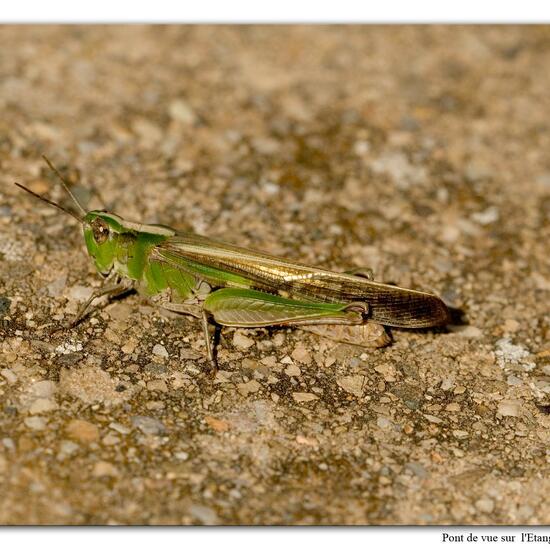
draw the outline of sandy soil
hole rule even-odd
[[[36,524],[526,524],[549,523],[550,360],[549,271],[550,143],[550,27],[348,27],[4,26],[0,32],[0,524]],[[110,206],[129,219],[173,225],[329,268],[373,267],[377,279],[436,292],[464,315],[445,331],[392,331],[393,345],[374,351],[334,343],[300,330],[224,330],[219,355],[221,369],[214,381],[205,373],[204,342],[197,322],[150,307],[134,295],[104,307],[74,329],[49,333],[71,317],[100,280],[84,251],[81,234],[75,222],[13,187],[15,179],[67,205],[66,197],[39,157],[44,152],[60,165],[81,200],[99,206],[89,187],[93,183]]]

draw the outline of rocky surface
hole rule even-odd
[[[550,358],[549,290],[550,194],[550,29],[546,27],[350,27],[3,26],[0,30],[0,487],[0,524],[73,524],[549,524]],[[392,331],[393,345],[374,351],[338,344],[301,330],[223,330],[219,356],[221,370],[213,381],[207,373],[201,329],[194,320],[157,310],[133,295],[102,308],[74,329],[60,329],[100,281],[84,252],[81,234],[73,220],[25,195],[11,184],[16,180],[69,206],[67,198],[39,157],[44,152],[60,165],[81,200],[98,207],[91,183],[111,207],[129,219],[164,223],[335,269],[372,266],[377,279],[438,292],[457,312],[453,326],[438,331]]]

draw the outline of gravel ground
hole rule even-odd
[[[550,168],[550,27],[132,26],[3,26],[0,31],[0,523],[17,524],[549,524],[550,322],[549,316]],[[437,331],[392,331],[392,345],[374,350],[338,344],[301,330],[223,330],[219,356],[221,370],[214,380],[207,373],[201,328],[194,320],[153,308],[134,295],[104,307],[74,329],[57,331],[101,281],[85,253],[76,223],[14,188],[14,179],[67,205],[66,197],[39,157],[44,152],[69,176],[80,199],[98,207],[89,185],[93,182],[109,205],[129,219],[172,225],[329,268],[373,267],[377,279],[437,292],[457,311],[454,325]]]

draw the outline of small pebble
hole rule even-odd
[[[166,366],[160,363],[153,362],[149,362],[151,363],[146,364],[144,368],[145,371],[154,375],[160,375],[166,373],[168,369],[167,368]]]
[[[521,415],[521,402],[516,400],[504,400],[499,403],[497,411],[500,415],[505,416],[517,417]]]
[[[161,410],[165,408],[165,404],[163,401],[155,400],[151,400],[146,402],[145,406],[146,406],[147,410]]]
[[[45,429],[47,425],[47,420],[43,417],[37,416],[33,416],[25,419],[24,424],[29,428],[36,431],[40,431]]]
[[[396,381],[396,372],[394,366],[385,362],[384,364],[375,367],[375,371],[383,375],[385,381],[392,382]]]
[[[153,391],[166,392],[169,390],[165,381],[160,379],[156,379],[158,380],[153,380],[148,382],[147,384],[147,388],[149,391]]]
[[[285,334],[282,332],[278,332],[273,336],[272,341],[274,346],[276,347],[280,347],[284,344],[285,340]]]
[[[478,500],[477,500],[475,504],[476,508],[480,511],[486,513],[492,513],[494,509],[494,501],[488,498],[482,498]]]
[[[521,378],[517,378],[519,377],[513,375],[509,375],[507,378],[507,384],[509,385],[516,386],[521,384],[522,382]]]
[[[239,392],[242,395],[246,397],[249,393],[254,393],[261,389],[261,384],[255,380],[251,380],[250,382],[237,384],[237,388]]]
[[[338,386],[339,386],[346,391],[358,397],[362,397],[364,393],[364,387],[366,378],[362,375],[354,375],[352,376],[346,376],[338,378],[337,381]]]
[[[129,340],[128,342],[121,347],[121,351],[125,354],[129,355],[133,353],[137,347],[137,343],[133,340]]]
[[[13,439],[6,437],[1,440],[2,445],[7,449],[8,449],[11,451],[15,451],[15,444],[13,440]]]
[[[206,506],[194,504],[191,505],[189,510],[192,516],[203,524],[206,525],[216,525],[219,521],[218,517],[216,513],[213,509]]]
[[[499,219],[499,212],[498,208],[492,206],[481,212],[474,213],[470,216],[472,220],[482,225],[488,225],[495,222]]]
[[[218,432],[225,432],[229,430],[231,426],[227,421],[217,418],[210,416],[206,416],[205,419],[206,423],[213,429]]]
[[[1,375],[6,379],[9,384],[13,384],[17,382],[18,378],[17,376],[12,370],[8,369],[2,369],[0,372]]]
[[[313,401],[318,399],[320,398],[316,395],[312,393],[304,392],[294,392],[292,393],[293,399],[297,402],[308,402]]]
[[[79,448],[78,444],[74,443],[73,441],[67,440],[63,440],[60,442],[59,449],[59,453],[63,456],[69,456],[75,453]]]
[[[98,461],[94,466],[92,474],[95,477],[114,477],[118,476],[118,469],[112,464],[108,462],[104,461]]]
[[[252,339],[244,335],[241,331],[237,330],[233,335],[233,344],[237,349],[245,350],[249,348],[254,345],[255,341]]]
[[[458,336],[465,338],[478,339],[483,336],[482,330],[477,327],[473,326],[449,325],[449,330]]]
[[[304,445],[313,447],[317,447],[320,443],[316,439],[312,437],[308,437],[301,435],[297,435],[296,438],[296,442],[301,445]]]
[[[196,120],[196,116],[193,110],[190,106],[185,100],[181,99],[174,99],[169,105],[169,113],[171,118],[176,121],[183,124],[188,125],[192,125]]]
[[[381,416],[379,416],[377,420],[377,425],[382,429],[386,429],[390,427],[391,427],[392,423],[388,418]]]
[[[518,331],[520,327],[520,323],[514,319],[506,319],[504,324],[503,327],[504,331],[509,333],[513,333]]]
[[[70,354],[77,352],[82,351],[83,348],[81,343],[77,342],[77,343],[66,342],[66,343],[61,344],[55,348],[55,352],[59,354],[65,355]]]
[[[50,399],[42,398],[38,398],[30,405],[29,410],[29,414],[38,414],[51,411],[57,409],[57,405],[54,400]]]
[[[47,285],[46,288],[49,296],[54,297],[58,297],[62,294],[66,287],[67,274],[64,274]]]
[[[254,371],[260,367],[260,366],[259,362],[253,359],[249,358],[244,358],[242,361],[242,368],[245,370],[249,370]]]
[[[48,380],[44,380],[33,383],[30,387],[30,392],[37,397],[48,398],[52,397],[55,394],[57,387],[56,383]]]
[[[118,445],[116,444],[120,443],[120,438],[116,435],[112,433],[108,433],[102,440],[102,443],[107,446]]]
[[[418,477],[423,479],[428,477],[430,475],[429,474],[425,467],[420,464],[421,463],[413,462],[409,462],[405,464],[405,468]]]
[[[81,302],[85,302],[90,296],[93,291],[92,288],[80,285],[74,285],[67,289],[65,293],[68,297],[76,301]]]
[[[93,424],[84,420],[75,419],[70,421],[66,428],[67,435],[72,438],[84,443],[90,443],[96,441],[99,437],[99,429]]]
[[[292,352],[291,357],[295,360],[303,364],[310,364],[312,359],[310,353],[303,344],[299,344]]]
[[[299,367],[297,365],[291,364],[283,371],[289,376],[293,376],[297,377],[301,375],[301,371]]]
[[[131,432],[131,428],[125,426],[119,423],[115,422],[111,422],[109,425],[110,428],[124,435],[126,435],[130,433]]]
[[[154,418],[145,416],[133,416],[131,419],[132,424],[141,431],[145,434],[150,435],[157,435],[166,431],[166,428],[162,422]]]
[[[277,359],[276,356],[266,356],[268,357],[263,357],[260,361],[262,364],[270,368],[271,368],[275,367],[277,363]]]
[[[166,349],[163,345],[159,344],[155,344],[153,348],[152,353],[160,357],[168,358],[170,356],[169,355]]]

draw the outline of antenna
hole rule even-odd
[[[55,207],[65,213],[69,215],[81,223],[83,223],[83,218],[75,214],[67,209],[37,193],[34,192],[21,184],[14,182],[15,185],[42,201]]]
[[[78,201],[75,196],[70,189],[68,183],[45,155],[42,155],[42,157],[45,161],[49,167],[57,176],[61,182],[63,186],[74,202],[77,206],[83,217],[88,213],[86,211]],[[63,210],[60,206],[48,200],[41,196],[36,194],[22,186],[19,186],[45,201]]]

